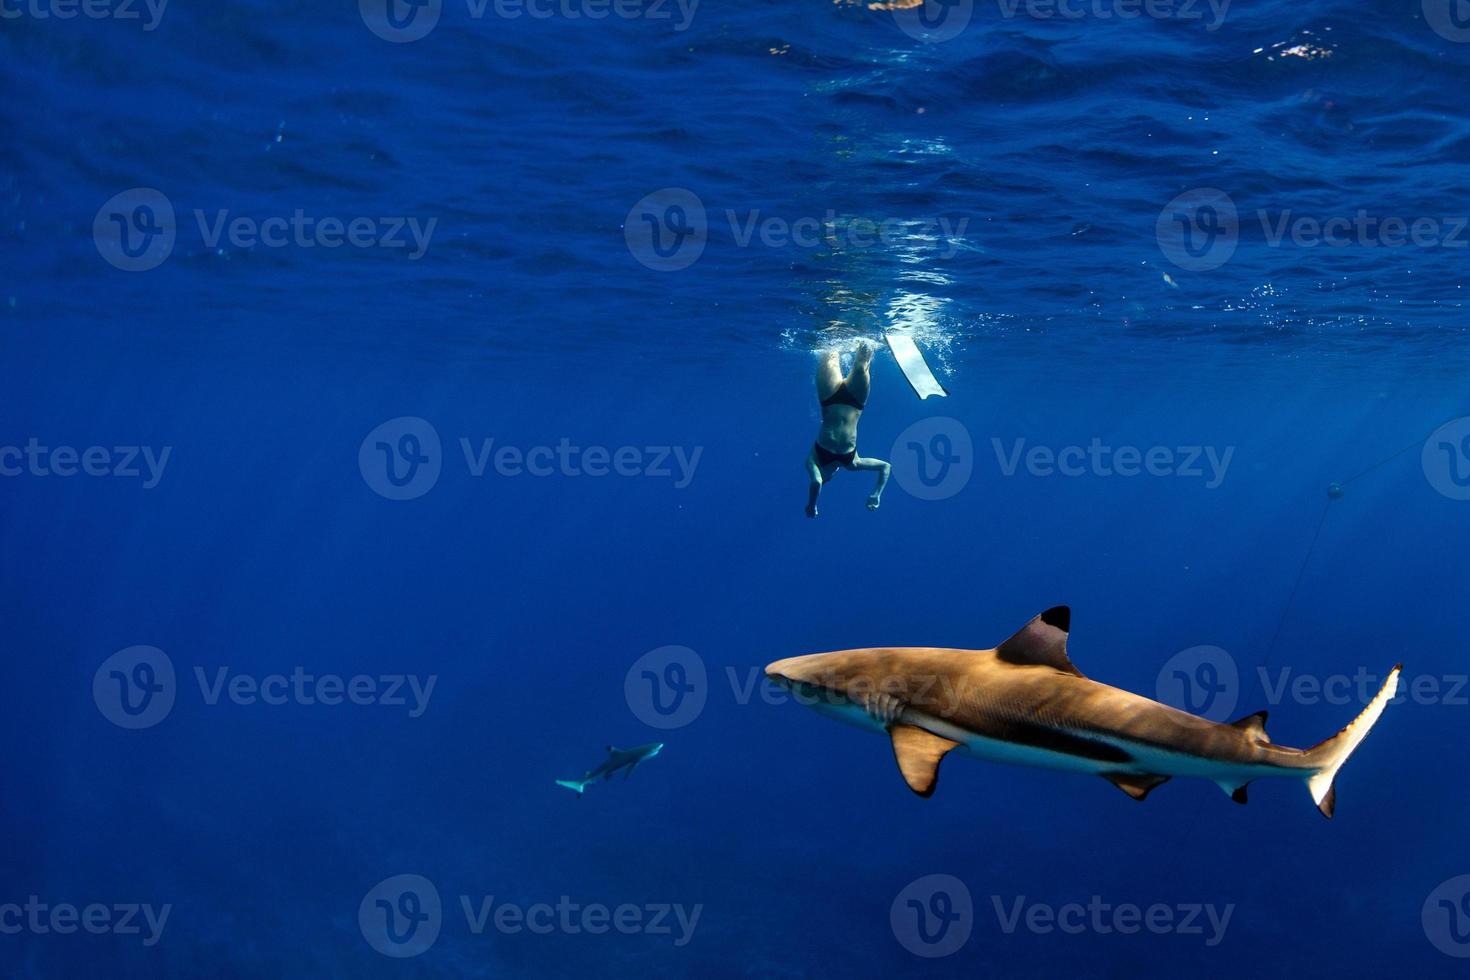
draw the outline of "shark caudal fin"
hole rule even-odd
[[[1330,819],[1335,811],[1335,779],[1339,770],[1367,735],[1397,691],[1402,664],[1398,664],[1391,671],[1378,693],[1361,713],[1347,726],[1335,735],[1304,751],[1314,771],[1307,779],[1308,788],[1314,801],[1324,816]]]
[[[583,793],[587,782],[580,780],[556,780],[556,785],[572,790],[580,797]]]

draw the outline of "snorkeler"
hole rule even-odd
[[[878,475],[875,487],[867,502],[868,510],[878,510],[881,494],[890,476],[890,464],[879,459],[858,457],[856,449],[857,422],[869,396],[871,381],[870,368],[873,352],[867,342],[861,342],[855,354],[852,369],[844,379],[841,373],[839,357],[837,351],[829,351],[821,357],[816,374],[816,387],[822,410],[822,423],[816,440],[805,462],[810,482],[806,513],[810,518],[818,515],[817,500],[823,486],[840,468],[856,471],[876,471]]]

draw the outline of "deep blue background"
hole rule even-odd
[[[1424,436],[1467,411],[1463,249],[1269,248],[1249,220],[1233,261],[1197,274],[1169,265],[1153,235],[1160,208],[1189,187],[1221,187],[1242,210],[1443,217],[1470,214],[1466,73],[1470,50],[1431,31],[1414,3],[1240,2],[1219,29],[1150,20],[1005,18],[984,4],[959,38],[922,45],[882,13],[821,3],[704,3],[687,32],[664,21],[473,20],[453,1],[427,39],[392,46],[367,31],[355,5],[173,4],[156,32],[119,22],[0,20],[1,444],[173,446],[164,480],[0,478],[0,619],[9,681],[0,691],[0,901],[172,903],[165,939],[0,935],[0,973],[25,977],[868,976],[1463,974],[1425,938],[1419,909],[1439,882],[1468,872],[1465,704],[1395,705],[1344,772],[1330,825],[1295,784],[1263,782],[1240,809],[1207,784],[1176,780],[1139,806],[1097,780],[951,760],[931,801],[904,789],[886,745],[788,704],[740,703],[727,679],[796,653],[878,644],[990,647],[1047,605],[1073,606],[1073,659],[1091,677],[1151,695],[1162,662],[1198,643],[1225,647],[1247,672],[1238,714],[1266,705],[1252,668],[1263,660],[1319,676],[1406,663],[1409,675],[1464,675],[1469,505],[1436,492],[1419,463]],[[883,353],[861,445],[884,456],[907,425],[939,413],[961,419],[976,441],[975,477],[956,497],[922,502],[894,483],[877,515],[861,508],[866,486],[841,476],[808,522],[800,462],[816,427],[812,351],[894,321],[893,303],[932,311],[910,319],[953,397],[920,404]],[[204,248],[187,215],[192,211],[438,218],[430,252]],[[694,942],[677,950],[667,936],[470,935],[457,895],[516,901],[704,904]],[[437,674],[431,708],[204,705],[189,675],[227,665],[234,671]],[[1001,476],[990,440],[1083,446],[1095,436],[1110,444],[1235,446],[1227,481]],[[989,899],[1061,902],[1235,903],[1225,942],[1207,949],[1196,936],[1002,934]],[[458,437],[514,444],[702,447],[690,487],[650,478],[470,478]],[[739,248],[723,211],[970,220],[961,247]],[[444,934],[426,955],[402,962],[375,954],[358,930],[357,903],[381,879],[407,871],[432,878],[448,905]],[[959,876],[976,897],[975,935],[954,957],[921,962],[894,940],[888,906],[908,881],[936,871]],[[138,643],[165,649],[184,677],[174,713],[146,732],[115,728],[92,702],[92,675],[110,654]],[[104,200],[139,185],[164,191],[184,223],[173,256],[152,272],[121,273],[100,258],[90,228]],[[693,190],[715,223],[703,258],[679,273],[648,270],[624,246],[623,219],[642,196],[665,186]],[[428,418],[445,441],[443,478],[417,501],[385,501],[359,474],[358,448],[370,429],[399,415]],[[691,725],[664,734],[642,725],[624,698],[624,675],[643,653],[669,643],[693,648],[709,669],[708,705]],[[669,743],[630,782],[592,788],[580,803],[551,783],[596,763],[603,744]],[[1271,704],[1275,740],[1310,745],[1348,721],[1354,706]],[[1324,488],[1386,459],[1329,505]]]

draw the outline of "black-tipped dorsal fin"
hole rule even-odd
[[[1070,609],[1066,606],[1056,606],[1036,616],[1021,629],[997,648],[997,657],[1006,662],[1019,665],[1045,665],[1080,677],[1084,676],[1072,663],[1067,655],[1066,643],[1070,625]]]
[[[1268,743],[1271,741],[1264,727],[1268,716],[1268,711],[1262,710],[1230,723],[1230,727],[1236,728],[1251,734],[1260,741]]]
[[[889,727],[895,757],[902,775],[911,790],[922,797],[928,798],[935,792],[939,764],[947,753],[960,744],[914,726],[903,724],[895,724]]]
[[[1140,801],[1144,800],[1153,789],[1170,779],[1170,776],[1149,774],[1113,773],[1102,773],[1103,777],[1135,800]]]

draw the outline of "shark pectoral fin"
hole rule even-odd
[[[1270,739],[1264,727],[1269,714],[1265,709],[1249,715],[1230,723],[1230,727],[1236,728],[1252,735],[1261,742],[1270,743]]]
[[[1042,665],[1079,676],[1084,676],[1070,661],[1066,647],[1070,626],[1070,609],[1065,606],[1057,606],[1038,615],[997,648],[996,653],[1000,660],[1017,665]]]
[[[1250,782],[1235,783],[1217,780],[1217,784],[1232,800],[1238,804],[1244,805],[1248,803],[1247,787]]]
[[[1154,788],[1168,781],[1171,777],[1167,776],[1148,774],[1118,773],[1101,773],[1104,778],[1135,800],[1140,801],[1144,800]]]
[[[938,767],[945,755],[960,744],[917,727],[904,724],[894,724],[889,727],[895,757],[902,775],[911,790],[920,796],[927,798],[932,796],[937,784]]]

